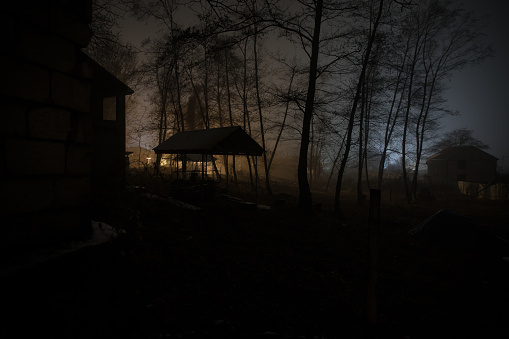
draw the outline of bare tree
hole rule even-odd
[[[381,189],[385,165],[386,167],[387,154],[393,135],[396,126],[400,116],[407,88],[408,77],[406,72],[407,62],[409,57],[410,47],[410,35],[408,35],[406,39],[398,39],[398,37],[392,39],[392,43],[398,44],[395,48],[391,48],[391,53],[388,54],[388,57],[396,61],[388,64],[389,70],[394,69],[396,73],[395,77],[388,80],[390,91],[387,92],[390,97],[388,103],[389,106],[385,121],[384,128],[383,145],[378,170],[377,188]],[[400,45],[402,41],[404,45]]]
[[[402,165],[405,188],[408,204],[416,198],[418,172],[424,145],[426,132],[433,121],[431,115],[449,111],[442,107],[444,100],[441,95],[446,88],[445,83],[454,72],[467,66],[479,63],[491,54],[491,50],[482,39],[477,21],[471,13],[465,12],[460,7],[455,7],[451,1],[440,1],[431,0],[422,2],[411,10],[409,23],[413,25],[411,31],[415,36],[414,56],[412,60],[404,128],[402,142]],[[413,177],[411,183],[408,182],[406,160],[406,139],[410,113],[414,105],[416,109],[415,128],[415,160]],[[416,87],[413,91],[414,78]]]
[[[259,68],[258,45],[258,37],[259,33],[256,25],[254,25],[253,46],[254,61],[255,73],[255,80],[256,98],[259,116],[260,132],[262,143],[262,147],[264,151],[263,156],[265,174],[266,188],[268,193],[271,194],[269,171],[267,155],[266,149],[265,132],[263,122],[262,103],[260,93],[260,81]]]
[[[474,131],[469,129],[461,128],[450,131],[445,134],[436,142],[429,147],[429,152],[434,153],[438,152],[450,147],[463,146],[474,146],[480,149],[484,150],[489,149],[489,146],[480,140],[474,137]]]
[[[328,61],[319,67],[319,57],[323,46],[331,43],[342,34],[337,34],[337,26],[334,22],[343,8],[333,1],[328,2],[325,6],[323,0],[311,1],[302,0],[295,3],[280,1],[266,1],[262,7],[247,14],[240,2],[233,4],[226,1],[209,1],[223,21],[227,24],[225,30],[230,32],[246,30],[247,34],[253,34],[254,30],[246,29],[255,25],[261,30],[277,29],[292,42],[300,45],[301,49],[308,58],[308,77],[306,95],[300,128],[301,135],[300,139],[299,160],[297,172],[299,187],[299,210],[305,213],[312,212],[312,205],[311,192],[308,179],[308,156],[310,141],[311,123],[315,108],[318,77],[326,71],[333,63],[341,58],[337,55],[329,57]],[[322,24],[328,21],[330,30],[326,36],[321,34]],[[230,14],[221,16],[223,11]],[[239,19],[232,21],[232,16]]]
[[[357,83],[355,94],[350,112],[347,130],[347,138],[345,144],[345,148],[338,173],[336,187],[334,205],[334,210],[336,214],[342,214],[340,201],[342,180],[351,147],[352,139],[352,135],[357,108],[366,74],[371,53],[381,19],[384,7],[384,0],[379,0],[377,11],[373,11],[373,15],[370,21],[372,25],[369,30],[366,48],[362,60],[362,64]]]

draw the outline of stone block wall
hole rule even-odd
[[[41,246],[59,241],[84,237],[90,229],[91,169],[91,149],[90,138],[92,121],[91,102],[92,89],[90,80],[82,75],[78,54],[81,48],[87,45],[91,35],[88,25],[91,14],[91,0],[42,0],[38,1],[28,0],[4,8],[0,20],[0,26],[7,36],[0,48],[0,160],[0,249],[22,246]]]

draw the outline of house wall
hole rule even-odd
[[[497,174],[496,169],[496,160],[490,161],[471,160],[467,162],[467,167],[464,171],[465,173],[466,181],[471,182],[488,183],[492,181],[496,178]]]
[[[448,181],[450,180],[448,176],[448,169],[449,163],[445,160],[436,160],[428,162],[428,175],[430,178],[432,183],[437,184],[443,185],[444,184]]]
[[[459,159],[454,159],[444,160],[436,159],[428,162],[428,174],[431,179],[432,183],[439,184],[445,184],[458,181],[475,182],[484,183],[492,181],[496,176],[496,160],[485,160],[467,159],[463,160]],[[460,160],[464,162],[464,166],[458,164]]]
[[[93,200],[96,208],[101,209],[106,208],[110,208],[117,200],[118,195],[124,186],[125,178],[125,96],[119,93],[116,97],[116,110],[117,112],[115,120],[104,120],[101,114],[94,115],[93,124],[94,133],[92,137],[92,176]],[[93,105],[98,112],[102,112],[103,106],[103,95],[94,93],[93,100]]]
[[[0,83],[0,224],[0,248],[41,246],[49,243],[83,237],[90,231],[89,205],[91,200],[92,162],[91,136],[93,123],[91,107],[92,88],[90,80],[82,75],[82,65],[78,58],[79,48],[87,45],[91,35],[88,25],[91,15],[91,0],[46,0],[36,1],[28,0],[10,4],[2,9],[0,24],[5,39],[0,46],[0,68],[2,76]]]
[[[458,181],[476,182],[483,183],[488,182],[492,180],[496,177],[496,161],[483,160],[471,159],[463,160],[453,159],[448,161],[448,179]],[[462,161],[464,166],[457,165]]]

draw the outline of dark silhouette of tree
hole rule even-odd
[[[483,40],[483,36],[479,32],[477,21],[471,14],[454,5],[451,1],[428,0],[421,2],[412,8],[407,21],[409,25],[407,32],[414,36],[414,51],[411,65],[411,70],[405,116],[405,121],[402,139],[402,164],[403,178],[408,204],[415,200],[417,189],[417,180],[426,134],[430,127],[439,125],[434,123],[441,115],[450,111],[442,106],[445,101],[442,94],[446,88],[445,84],[453,72],[468,66],[477,64],[490,55],[491,50]],[[415,160],[413,177],[410,184],[407,175],[407,132],[412,121],[414,125],[415,141]]]
[[[299,44],[307,57],[308,64],[307,87],[302,112],[302,121],[300,127],[300,138],[299,159],[297,173],[299,192],[298,210],[304,213],[312,213],[312,200],[308,174],[310,167],[308,163],[311,139],[311,129],[313,118],[317,113],[317,93],[320,89],[318,78],[331,71],[334,65],[346,56],[338,51],[343,50],[338,41],[343,39],[349,29],[345,29],[346,26],[337,25],[337,21],[341,13],[349,10],[354,6],[349,2],[340,4],[336,2],[319,0],[315,1],[297,1],[291,11],[284,7],[269,7],[270,16],[268,22],[277,28],[291,41]]]
[[[449,78],[454,71],[481,62],[489,53],[474,18],[449,0],[398,1],[394,0],[355,0],[340,2],[329,0],[302,0],[294,1],[272,0],[257,2],[253,0],[163,1],[133,1],[144,18],[151,16],[164,23],[160,41],[162,47],[157,58],[159,71],[168,69],[167,108],[158,115],[159,127],[182,129],[192,125],[188,122],[191,115],[198,117],[206,128],[232,124],[243,124],[245,130],[269,149],[264,158],[266,187],[270,190],[269,174],[272,162],[282,140],[297,135],[299,159],[296,171],[299,190],[299,211],[306,213],[312,212],[311,181],[317,179],[323,168],[331,168],[327,187],[335,171],[337,175],[334,209],[340,215],[342,180],[347,168],[356,169],[358,197],[363,197],[363,174],[369,187],[369,163],[379,158],[377,188],[381,185],[388,157],[399,156],[408,200],[415,196],[418,170],[409,175],[409,164],[418,166],[431,132],[436,132],[440,118],[451,111],[445,105],[444,95]],[[296,62],[290,77],[281,75],[288,65],[285,60],[272,75],[273,85],[264,78],[266,69],[261,44],[269,34],[276,34],[294,47]],[[182,28],[172,22],[172,13],[180,6],[189,6],[196,11],[196,20]],[[251,182],[258,178],[257,166],[251,166],[255,159],[248,157]],[[182,108],[180,102],[189,102],[187,114]],[[275,104],[268,98],[277,98],[280,104]],[[349,156],[357,149],[355,161]]]
[[[463,146],[474,146],[480,149],[486,150],[490,148],[489,146],[480,140],[474,137],[474,131],[465,128],[461,128],[448,132],[441,137],[440,140],[431,145],[428,150],[431,153],[436,153],[450,147]]]
[[[382,149],[378,169],[377,188],[381,188],[387,156],[390,144],[393,142],[393,135],[399,121],[400,115],[403,109],[405,95],[407,90],[408,76],[406,72],[410,49],[410,37],[401,40],[398,36],[391,38],[390,44],[395,48],[390,48],[386,58],[393,61],[387,63],[386,70],[390,74],[387,78],[387,92],[388,98],[387,103],[388,109],[384,120],[385,122],[383,128],[384,132],[382,145]]]
[[[298,204],[299,210],[305,213],[310,213],[312,210],[312,201],[310,188],[307,174],[308,168],[308,152],[310,137],[310,129],[314,106],[316,91],[316,82],[318,74],[318,62],[320,43],[320,31],[322,22],[323,0],[317,0],[314,9],[314,26],[312,36],[310,37],[311,51],[309,62],[309,79],[302,125],[301,143],[299,155],[298,173],[299,193],[299,200]]]
[[[318,59],[320,52],[322,16],[324,6],[322,0],[315,1],[300,1],[290,8],[288,3],[273,1],[266,2],[257,7],[252,6],[250,1],[233,3],[226,1],[209,1],[224,24],[224,31],[241,33],[246,37],[257,35],[266,30],[276,28],[291,40],[300,41],[303,49],[309,58],[309,72],[306,98],[301,127],[301,141],[299,155],[298,175],[299,191],[299,208],[301,212],[307,213],[312,211],[312,203],[308,177],[308,153],[310,141],[310,127],[314,110],[317,79],[319,75],[318,68]],[[268,162],[265,156],[265,167],[268,172]]]
[[[380,0],[376,12],[372,11],[374,15],[370,21],[371,25],[368,34],[366,47],[363,55],[361,68],[351,109],[347,129],[347,136],[345,144],[345,148],[338,173],[335,195],[334,206],[334,210],[337,215],[342,214],[340,201],[342,181],[352,143],[352,135],[357,108],[361,95],[363,85],[368,67],[370,56],[377,33],[377,30],[381,20],[384,7],[384,1]]]

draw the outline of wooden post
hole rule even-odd
[[[370,189],[369,221],[368,222],[369,236],[368,240],[369,252],[368,262],[369,268],[369,275],[367,295],[367,319],[370,332],[373,332],[377,323],[377,291],[378,269],[379,236],[380,216],[380,211],[381,191],[378,189]]]
[[[226,190],[228,190],[229,186],[229,176],[228,159],[228,155],[227,153],[224,157],[224,163],[226,179]]]
[[[203,186],[205,177],[203,176],[205,175],[204,170],[204,164],[205,158],[204,160],[204,155],[202,152],[201,157],[201,174],[202,188]]]
[[[205,180],[204,173],[204,165],[205,157],[209,155],[204,155],[202,152],[201,157],[201,195],[201,201],[204,202],[205,198],[205,192],[204,194],[205,187],[204,178]]]
[[[258,181],[257,168],[257,164],[258,156],[255,156],[255,203],[258,204]]]

